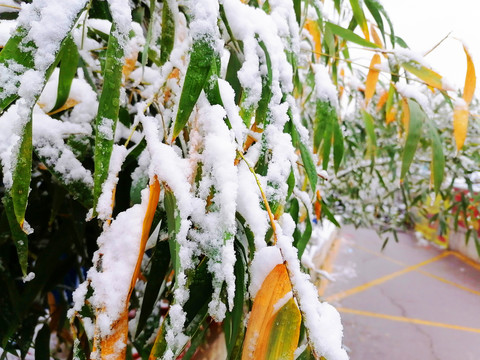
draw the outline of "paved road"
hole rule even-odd
[[[373,230],[346,228],[340,234],[340,240],[334,245],[333,264],[329,269],[336,280],[320,290],[324,298],[334,305],[341,313],[344,326],[344,345],[348,348],[351,360],[480,360],[480,265],[454,252],[439,250],[431,246],[420,246],[411,235],[400,235],[398,244],[392,239],[381,253],[382,241]]]

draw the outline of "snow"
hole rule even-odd
[[[22,279],[23,283],[25,283],[31,281],[35,278],[35,273],[33,272],[28,273],[26,276],[25,275]]]
[[[249,271],[251,275],[249,291],[253,300],[260,289],[265,279],[268,275],[275,267],[276,265],[284,263],[279,248],[273,246],[269,246],[256,251],[255,256],[250,266]]]
[[[323,65],[317,64],[313,65],[315,76],[315,92],[318,99],[325,102],[330,102],[331,106],[338,107],[338,97],[337,90],[330,77],[327,67]]]
[[[10,37],[13,30],[15,29],[16,25],[16,21],[12,20],[0,20],[0,47],[4,47]],[[0,5],[0,13],[2,8]]]

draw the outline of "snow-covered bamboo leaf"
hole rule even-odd
[[[370,48],[377,48],[379,47],[375,44],[363,38],[356,34],[352,31],[330,22],[325,22],[326,26],[330,31],[344,39],[344,40],[352,42],[357,44],[358,45],[364,46]]]
[[[206,34],[204,37],[194,40],[189,62],[181,95],[179,102],[178,111],[174,125],[172,139],[175,139],[184,128],[207,80],[209,72],[214,55],[214,51],[212,41]]]
[[[14,210],[12,198],[8,195],[3,196],[3,203],[7,217],[8,222],[14,243],[16,248],[20,266],[22,271],[23,276],[27,276],[28,258],[28,239],[27,234],[23,230],[16,218]]]
[[[135,334],[136,338],[144,328],[154,308],[163,282],[170,268],[170,256],[169,245],[167,241],[158,241],[151,258],[151,266],[148,275],[139,317]]]
[[[54,107],[51,112],[61,108],[66,102],[68,98],[70,91],[73,79],[77,73],[77,69],[80,55],[79,55],[77,47],[71,36],[70,36],[65,39],[64,44],[61,51],[59,80],[58,82],[57,99]]]
[[[178,213],[178,211],[176,199],[172,191],[166,188],[164,197],[165,207],[167,218],[167,222],[169,238],[169,243],[173,267],[176,277],[180,270],[179,248],[180,246],[176,240],[176,236],[180,228],[180,223],[181,219]]]
[[[302,256],[311,237],[312,233],[312,219],[310,219],[310,215],[307,210],[307,214],[305,220],[305,229],[303,233],[298,239],[298,241],[294,241],[293,245],[297,248],[298,252],[298,257],[300,260]]]
[[[272,64],[271,57],[264,42],[259,40],[259,45],[263,51],[265,55],[265,64],[267,69],[267,73],[262,76],[262,90],[261,95],[255,115],[255,123],[260,127],[267,122],[267,115],[268,113],[270,100],[272,96]]]
[[[308,179],[310,183],[311,188],[313,192],[315,191],[318,178],[317,177],[317,173],[315,165],[311,154],[309,149],[301,142],[300,142],[299,146],[302,160]]]
[[[375,93],[376,87],[378,80],[380,72],[377,66],[381,63],[381,59],[379,54],[374,54],[372,58],[366,80],[365,89],[365,103],[367,106]]]
[[[431,167],[433,182],[434,189],[435,193],[439,192],[443,179],[444,175],[445,163],[445,158],[443,150],[443,145],[440,137],[434,123],[430,119],[426,119],[426,123],[428,132],[428,136],[430,137],[432,149],[432,163]]]
[[[95,165],[94,180],[94,193],[93,216],[97,216],[97,203],[102,191],[102,186],[107,178],[111,156],[113,150],[114,138],[118,117],[120,101],[120,90],[122,78],[124,50],[117,35],[117,26],[113,22],[108,42],[105,65],[103,74],[104,78],[103,88],[101,93],[95,125],[96,136],[95,137],[95,144],[94,161]]]
[[[401,63],[403,68],[417,77],[428,85],[438,89],[444,89],[444,85],[442,80],[442,76],[437,73],[431,69],[430,69],[423,65],[413,60],[409,60],[411,61]]]
[[[466,55],[467,63],[467,69],[463,94],[463,98],[468,106],[473,98],[476,86],[476,74],[474,65],[469,51],[464,44],[464,51]]]
[[[279,264],[267,275],[254,299],[243,347],[242,360],[259,359],[270,359],[269,352],[270,341],[274,327],[274,320],[277,313],[292,297],[290,280],[288,276],[287,270],[284,264]],[[288,342],[289,340],[298,342],[298,334],[295,327],[301,325],[295,316],[288,325],[295,329],[292,335],[297,334],[297,339],[279,339],[277,340]],[[295,343],[294,350],[297,347]]]
[[[464,144],[466,138],[468,126],[469,118],[469,113],[468,108],[465,102],[461,100],[459,100],[455,107],[453,117],[453,125],[454,135],[457,151],[461,150]]]
[[[362,7],[363,1],[355,0],[350,0],[350,2],[353,12],[354,17],[356,21],[360,27],[364,35],[366,40],[369,41],[370,37],[368,29],[368,25]]]
[[[175,26],[176,26],[174,14],[170,6],[171,2],[168,0],[163,2],[162,15],[162,30],[160,44],[160,65],[163,65],[169,58],[170,54],[173,49],[175,38]],[[152,0],[151,3],[156,3]]]
[[[425,121],[426,116],[419,104],[412,100],[408,100],[409,108],[410,118],[407,136],[403,151],[401,173],[400,177],[401,181],[403,181],[413,160],[421,135],[423,122]]]
[[[272,330],[270,336],[266,359],[272,360],[285,359],[292,359],[297,346],[300,333],[301,315],[295,301],[292,296],[285,305],[283,305],[274,318]]]

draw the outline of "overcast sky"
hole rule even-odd
[[[451,83],[462,89],[465,80],[466,60],[461,43],[457,39],[463,40],[470,50],[478,74],[480,74],[480,0],[381,0],[393,23],[396,34],[403,38],[411,49],[423,54],[429,50],[450,32],[452,32],[448,39],[444,41],[441,45],[426,57],[427,62],[438,72],[448,78]]]

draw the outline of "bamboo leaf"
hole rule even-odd
[[[464,104],[457,104],[455,107],[453,117],[453,125],[454,135],[457,151],[461,150],[464,144],[466,138],[469,119],[469,114],[468,107]]]
[[[23,276],[27,276],[28,258],[28,239],[27,235],[20,226],[16,218],[14,211],[12,198],[8,194],[3,197],[3,202],[13,240],[16,248],[20,266],[22,271]]]
[[[380,72],[378,67],[381,63],[381,59],[379,54],[374,54],[372,58],[367,76],[366,80],[365,91],[365,105],[368,105],[373,96],[375,92]]]
[[[313,192],[315,191],[317,182],[317,174],[315,165],[310,152],[306,146],[301,142],[300,142],[299,146],[300,148],[301,156],[303,164]]]
[[[396,42],[396,37],[394,32],[394,28],[390,18],[382,5],[378,0],[364,0],[365,4],[369,10],[376,22],[378,26],[382,33],[385,42],[385,35],[386,33],[384,28],[383,21],[381,16],[382,14],[389,24],[390,32],[390,39],[393,48]]]
[[[169,1],[163,1],[162,16],[162,34],[160,42],[160,65],[162,65],[167,61],[174,46],[175,38],[175,26],[176,24],[174,15],[172,10],[170,7]],[[151,0],[151,2],[155,3],[155,1]]]
[[[266,124],[269,107],[270,100],[272,96],[272,64],[270,55],[264,42],[259,40],[259,45],[263,51],[265,55],[265,64],[267,68],[267,74],[264,76],[262,76],[262,90],[261,95],[255,115],[255,123],[258,125],[262,124],[262,125]]]
[[[176,239],[176,235],[180,228],[180,222],[181,220],[178,213],[178,209],[176,203],[176,199],[172,191],[168,189],[165,189],[165,208],[167,215],[167,222],[169,238],[169,243],[170,247],[171,257],[175,274],[178,274],[180,269],[179,250],[179,245]]]
[[[416,76],[428,85],[438,89],[444,89],[444,85],[442,80],[442,76],[430,69],[413,60],[405,62],[401,64],[404,69]]]
[[[421,134],[423,122],[424,122],[426,117],[425,114],[421,108],[416,102],[412,100],[408,100],[409,110],[410,114],[410,118],[406,141],[405,144],[402,159],[401,175],[400,177],[401,181],[403,181],[413,160]]]
[[[341,127],[339,123],[335,120],[333,123],[333,147],[334,165],[334,169],[335,173],[337,173],[343,158],[344,154],[344,141]]]
[[[300,333],[301,314],[295,301],[292,297],[277,313],[273,320],[273,326],[271,331],[266,359],[272,360],[285,359],[292,359],[297,346]]]
[[[267,359],[270,335],[273,327],[273,320],[275,313],[275,305],[286,296],[291,290],[290,282],[286,268],[284,264],[278,264],[266,277],[260,289],[255,297],[250,315],[243,347],[242,360],[259,359]],[[288,339],[280,339],[285,341]]]
[[[369,34],[367,22],[361,4],[364,3],[357,0],[350,0],[350,3],[352,7],[354,17],[356,21],[360,27],[367,41],[370,41],[370,36]]]
[[[369,113],[364,110],[362,110],[362,115],[364,120],[366,133],[367,135],[367,152],[366,156],[372,158],[372,162],[375,157],[376,151],[376,137],[373,118]]]
[[[375,44],[363,38],[356,34],[352,31],[330,22],[326,22],[326,28],[328,28],[332,32],[337,35],[343,38],[344,40],[352,42],[357,44],[363,46],[370,48],[378,48],[378,45]]]
[[[395,87],[391,84],[388,92],[386,104],[386,123],[387,125],[394,121],[395,121],[396,116],[397,112],[395,107],[394,105],[395,91],[396,93]]]
[[[76,45],[71,36],[70,36],[65,39],[64,45],[62,49],[62,53],[60,65],[60,69],[58,86],[57,97],[55,105],[51,112],[61,108],[67,101],[69,95],[72,82],[76,74],[79,60],[80,56]]]
[[[434,190],[437,194],[439,191],[443,180],[444,174],[445,164],[445,160],[442,143],[436,127],[430,119],[427,119],[426,122],[428,133],[432,143],[432,169]]]
[[[141,60],[142,67],[142,71],[144,71],[145,65],[147,64],[147,60],[149,56],[150,46],[152,38],[154,23],[155,15],[156,1],[154,0],[150,0],[150,4],[149,9],[150,15],[148,28],[144,46],[143,48]],[[168,8],[167,1],[165,1],[163,6]],[[163,34],[163,28],[162,30],[162,36]],[[163,65],[163,62],[162,64],[159,65]],[[163,26],[163,21],[162,24]]]
[[[116,26],[113,22],[110,34],[107,49],[106,58],[103,76],[104,80],[103,89],[100,97],[95,126],[95,144],[94,161],[95,165],[94,180],[93,218],[97,215],[96,208],[98,200],[102,190],[102,186],[108,175],[110,160],[113,149],[115,131],[118,118],[120,99],[120,90],[122,77],[124,49],[120,45],[119,40],[116,36]]]
[[[314,46],[315,58],[318,60],[321,54],[322,43],[321,42],[321,34],[319,25],[317,21],[313,20],[307,20],[305,24],[305,27],[312,37],[314,42]]]
[[[173,130],[172,139],[175,139],[185,126],[207,80],[212,60],[214,55],[214,51],[212,41],[208,36],[194,40],[191,54],[179,103],[178,111]]]
[[[468,50],[464,44],[464,51],[466,55],[467,61],[467,69],[463,94],[463,98],[468,105],[470,104],[473,98],[476,86],[476,77],[475,68],[470,54]]]

